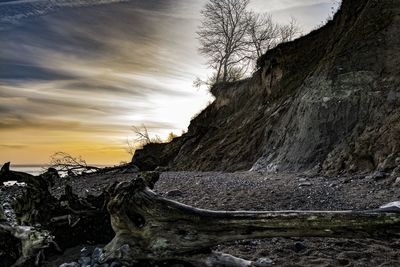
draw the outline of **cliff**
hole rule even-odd
[[[225,170],[296,171],[314,168],[327,173],[352,172],[367,172],[375,170],[392,171],[400,162],[400,0],[344,0],[341,9],[327,25],[293,42],[282,44],[267,53],[258,60],[259,69],[251,78],[234,83],[214,86],[211,90],[216,100],[191,122],[187,133],[167,144],[151,144],[136,152],[131,162],[143,169],[153,169],[161,165],[176,170]]]

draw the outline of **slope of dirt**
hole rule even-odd
[[[147,170],[166,165],[173,170],[226,170],[293,171],[315,168],[326,173],[355,172],[362,173],[374,170],[391,171],[400,163],[400,40],[400,2],[395,0],[344,0],[341,9],[327,25],[295,41],[283,44],[265,54],[258,62],[260,68],[251,78],[235,83],[214,86],[211,91],[217,99],[191,122],[188,133],[168,144],[151,144],[134,154],[132,163]]]

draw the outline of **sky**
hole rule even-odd
[[[171,131],[179,135],[188,127],[190,120],[213,100],[207,89],[196,89],[192,85],[196,77],[206,78],[209,73],[205,65],[205,60],[198,52],[199,45],[195,34],[201,18],[200,11],[207,0],[2,0],[0,4],[0,163],[10,161],[14,164],[41,164],[48,163],[52,154],[59,151],[81,156],[91,164],[112,165],[131,160],[131,156],[127,152],[127,140],[134,140],[133,126],[145,125],[152,136],[157,135],[164,139]],[[251,9],[260,12],[270,12],[276,22],[284,23],[295,17],[305,34],[326,19],[331,12],[332,0],[252,0]]]

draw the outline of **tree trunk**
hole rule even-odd
[[[228,62],[229,56],[227,55],[225,56],[224,65],[223,80],[223,82],[227,82],[228,76]]]
[[[220,80],[221,72],[224,58],[223,56],[219,62],[218,69],[216,76],[215,83],[216,84],[220,82]]]
[[[381,209],[366,211],[289,211],[255,212],[238,211],[234,212],[202,210],[163,198],[152,191],[141,178],[115,186],[111,193],[112,197],[108,205],[112,226],[116,234],[115,238],[106,247],[103,259],[116,258],[124,264],[129,266],[138,261],[149,260],[153,261],[180,260],[191,263],[197,266],[213,266],[218,264],[207,265],[212,257],[221,266],[221,257],[217,257],[213,254],[204,255],[204,251],[209,251],[212,246],[228,241],[247,239],[275,237],[341,237],[352,238],[400,236],[400,204],[395,205]],[[245,261],[230,259],[236,262],[243,264],[225,266],[254,266]]]

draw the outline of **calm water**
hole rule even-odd
[[[36,176],[46,172],[49,166],[47,165],[11,165],[10,168],[11,170],[16,171],[28,173]],[[104,165],[91,165],[101,168],[107,167]],[[59,175],[62,176],[67,173],[65,173],[59,172]]]
[[[11,170],[16,171],[28,173],[34,175],[38,175],[45,172],[47,170],[48,166],[46,165],[40,165],[42,166],[34,165],[31,166],[27,165],[21,166],[17,165],[15,166],[11,165],[10,168]]]

